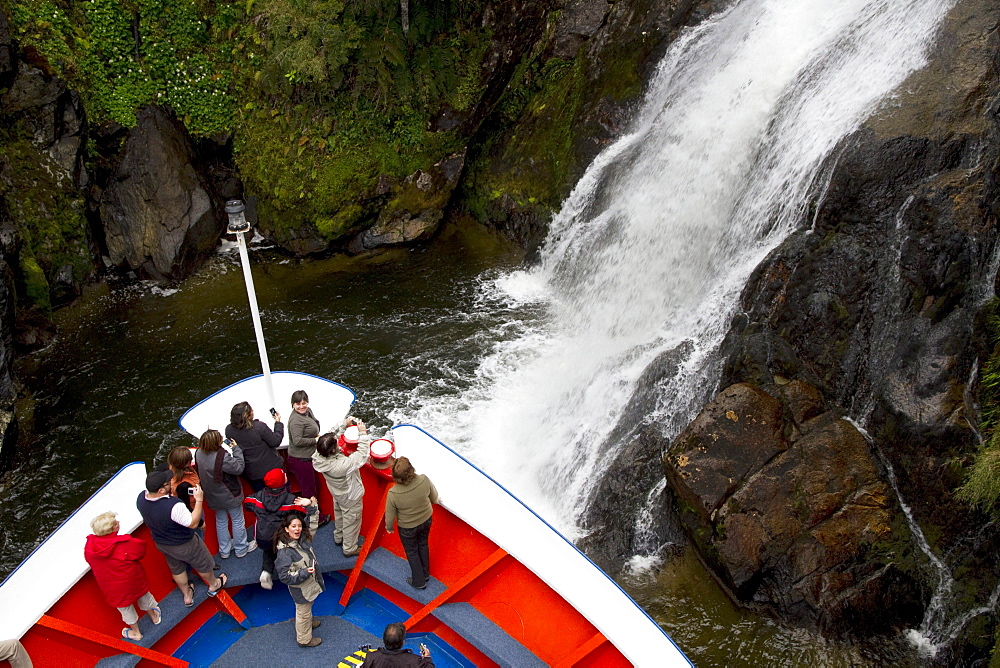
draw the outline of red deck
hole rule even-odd
[[[425,606],[361,571],[365,556],[378,546],[406,559],[398,535],[384,532],[384,495],[390,483],[366,466],[362,471],[366,489],[362,533],[366,538],[364,549],[350,577],[345,599],[354,591],[367,587],[409,613],[408,629],[435,634],[480,666],[497,665],[435,617],[435,609],[444,603],[467,602],[534,653],[541,660],[552,666],[627,666],[632,664],[584,617],[540,579],[493,543],[442,507],[435,506],[434,529],[431,534],[432,576],[446,585],[447,590]],[[129,651],[139,654],[141,649],[117,636],[123,626],[118,611],[105,604],[93,576],[89,572],[21,639],[36,665],[91,666],[101,658]],[[140,665],[187,665],[169,657],[196,629],[225,606],[228,595],[205,601],[148,651]],[[149,549],[143,561],[154,595],[159,599],[175,588],[165,561],[159,550]],[[212,518],[206,522],[206,542],[213,552],[218,548]],[[322,511],[332,514],[332,501],[324,485],[320,484]],[[148,541],[149,533],[143,525],[133,534]]]

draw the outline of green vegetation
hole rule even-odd
[[[0,179],[0,200],[6,201],[9,214],[17,227],[21,242],[19,254],[20,266],[18,292],[21,303],[38,306],[45,313],[51,309],[50,287],[58,274],[68,267],[73,280],[82,283],[92,272],[83,200],[62,185],[72,177],[54,172],[51,163],[30,143],[30,130],[16,123],[0,131],[0,145],[7,165],[6,178]]]
[[[982,413],[980,428],[986,442],[976,456],[965,483],[958,489],[959,498],[988,512],[1000,510],[997,502],[1000,497],[1000,299],[994,298],[985,308],[982,320],[991,354],[981,370],[978,395]]]
[[[77,3],[48,0],[11,0],[12,15],[19,41],[45,58],[52,70],[83,95],[89,115],[96,121],[112,120],[128,127],[134,126],[136,109],[154,103],[171,106],[194,135],[208,135],[226,130],[231,126],[232,102],[231,67],[224,67],[229,55],[222,34],[234,21],[233,5],[195,0],[87,0]]]
[[[643,90],[637,62],[649,51],[643,43],[614,42],[602,52],[601,68],[593,68],[597,77],[590,77],[592,69],[586,57],[581,55],[573,59],[545,58],[550,33],[520,65],[490,121],[490,133],[468,163],[464,195],[466,208],[481,221],[500,218],[504,215],[498,201],[504,197],[522,210],[534,210],[543,219],[558,208],[585,167],[586,159],[577,153],[585,107],[597,99],[609,99],[618,103],[637,99]]]
[[[397,180],[463,146],[454,132],[432,132],[431,119],[445,108],[461,111],[476,105],[482,92],[482,65],[491,37],[481,27],[482,2],[410,2],[409,29],[404,33],[396,0],[240,0],[236,2],[197,0],[9,0],[19,41],[47,61],[51,70],[82,93],[90,121],[113,121],[132,128],[138,108],[153,103],[172,108],[193,136],[232,136],[236,163],[250,191],[259,198],[262,218],[277,231],[311,222],[331,241],[369,213],[357,202],[382,175]]]
[[[469,168],[466,186],[466,203],[471,213],[483,222],[500,214],[492,205],[505,195],[513,200],[520,208],[529,209],[537,207],[544,211],[555,210],[566,194],[578,167],[573,157],[574,124],[582,102],[585,84],[583,59],[574,61],[552,58],[546,61],[534,60],[521,65],[510,88],[501,99],[492,134],[484,142],[481,151],[482,159],[475,160]]]

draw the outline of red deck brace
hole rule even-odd
[[[188,662],[175,658],[157,651],[145,648],[126,641],[121,638],[116,638],[82,626],[46,615],[42,615],[37,624],[109,647],[122,652],[133,654],[166,666],[181,668],[189,666]]]
[[[553,668],[570,668],[584,660],[590,654],[605,643],[610,642],[602,633],[598,632],[586,642],[578,647],[566,657],[553,666]]]
[[[346,607],[361,575],[365,560],[378,541],[379,532],[384,530],[383,526],[387,496],[391,485],[387,485],[379,505],[380,510],[376,513],[365,534],[366,539],[362,545],[361,549],[339,601],[340,605]]]
[[[408,630],[422,620],[440,606],[446,603],[474,580],[501,561],[508,553],[504,550],[499,548],[469,571],[460,579],[409,618],[404,624]]]
[[[220,589],[214,599],[219,603],[221,607],[233,617],[236,622],[245,628],[250,628],[246,623],[247,616],[242,610],[233,600],[226,591]]]

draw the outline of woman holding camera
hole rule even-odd
[[[275,534],[275,544],[277,549],[276,568],[280,580],[287,585],[294,602],[296,610],[295,626],[297,643],[302,647],[317,647],[323,640],[312,635],[313,630],[321,625],[320,621],[312,617],[312,603],[325,589],[325,583],[311,544],[312,537],[308,529],[297,515],[287,515],[282,522],[282,528]]]
[[[169,452],[166,461],[167,467],[171,474],[170,489],[171,495],[181,499],[190,510],[194,509],[191,497],[191,489],[200,484],[199,476],[194,467],[190,448],[181,445],[173,447]]]
[[[241,402],[232,407],[230,424],[225,428],[225,436],[230,439],[239,443],[244,455],[245,465],[243,475],[255,493],[265,487],[263,477],[274,468],[284,468],[284,463],[281,457],[275,450],[281,443],[284,435],[284,426],[278,413],[272,410],[274,421],[273,430],[262,422],[254,419],[254,413],[248,402]]]
[[[202,472],[200,477],[205,496],[205,504],[214,511],[216,531],[219,545],[219,556],[225,560],[235,550],[237,559],[256,549],[256,542],[248,542],[243,509],[243,490],[239,475],[244,471],[245,463],[242,451],[238,444],[230,439],[230,444],[224,444],[222,434],[216,430],[209,429],[200,437],[195,459],[198,469]],[[230,533],[230,521],[233,527]]]
[[[335,542],[341,545],[345,556],[356,556],[360,551],[358,541],[361,525],[364,489],[359,470],[368,460],[370,449],[370,437],[363,421],[349,415],[337,434],[328,433],[321,436],[317,443],[317,452],[312,455],[313,468],[324,475],[325,480],[334,502]]]

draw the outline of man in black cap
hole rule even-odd
[[[194,604],[194,585],[188,581],[187,570],[189,566],[199,574],[209,587],[208,595],[213,596],[226,585],[227,576],[221,572],[217,579],[214,574],[214,559],[195,529],[200,524],[203,510],[203,491],[198,485],[190,488],[195,508],[190,511],[182,500],[170,495],[170,483],[172,476],[171,471],[154,471],[146,477],[146,491],[138,494],[137,507],[151,533],[156,546],[165,556],[174,580],[182,594],[184,605],[191,608]]]
[[[415,654],[409,649],[403,648],[406,635],[406,626],[401,623],[391,623],[384,629],[383,638],[385,646],[368,652],[360,668],[394,668],[399,667],[434,668],[429,649],[424,645],[420,644],[420,655]]]

